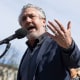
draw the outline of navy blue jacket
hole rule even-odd
[[[70,76],[69,69],[73,67],[80,67],[80,52],[77,46],[73,40],[71,47],[68,49],[64,49],[59,46],[51,37],[46,35],[44,38],[44,39],[42,43],[37,45],[39,47],[35,49],[37,50],[33,51],[33,53],[34,53],[30,61],[30,65],[28,70],[26,69],[28,65],[27,63],[27,59],[29,58],[25,57],[27,56],[25,55],[30,53],[26,53],[28,52],[26,51],[22,59],[19,69],[18,73],[17,80],[70,80]],[[28,72],[28,76],[27,74]]]

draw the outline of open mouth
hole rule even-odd
[[[36,29],[36,27],[34,26],[30,26],[26,29],[29,31],[34,30],[32,29]]]

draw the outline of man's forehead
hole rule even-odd
[[[24,13],[30,13],[34,14],[35,13],[39,13],[39,11],[37,9],[33,8],[28,8],[23,11],[21,12]]]

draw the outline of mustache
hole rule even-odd
[[[31,24],[26,26],[25,27],[25,28],[27,31],[31,29],[37,29],[37,27],[35,25]]]

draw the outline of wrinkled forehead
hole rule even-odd
[[[23,10],[22,9],[21,16],[24,15],[32,14],[37,15],[41,15],[41,12],[38,10],[34,8],[27,8]]]

